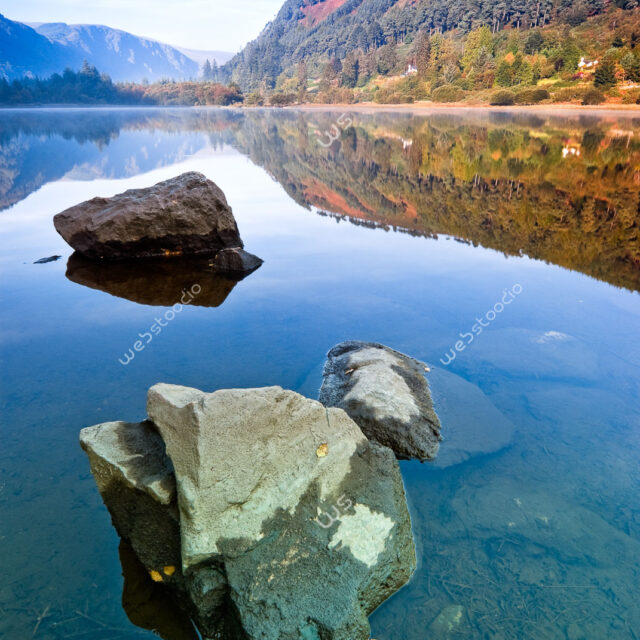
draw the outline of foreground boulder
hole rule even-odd
[[[113,259],[203,254],[212,255],[222,249],[243,246],[235,219],[223,193],[217,185],[200,173],[189,172],[147,188],[129,190],[110,198],[97,197],[63,211],[54,217],[54,226],[58,232],[75,250],[92,259]]]
[[[366,439],[359,427],[341,409],[330,408],[279,387],[219,391],[210,394],[189,388],[160,384],[148,391],[148,413],[151,420],[142,424],[110,423],[82,430],[81,443],[89,455],[94,476],[120,536],[126,539],[154,581],[165,584],[207,637],[271,640],[366,640],[369,636],[368,615],[408,580],[417,562],[398,462],[390,450]]]
[[[358,425],[368,438],[392,449],[398,458],[407,459],[432,460],[437,456],[441,439],[439,419],[434,410],[427,382],[424,375],[427,368],[423,363],[380,344],[355,341],[347,341],[337,345],[328,353],[319,399],[325,406],[342,408]]]

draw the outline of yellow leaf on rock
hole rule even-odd
[[[158,571],[154,570],[149,571],[151,579],[155,582],[163,582],[163,577]]]
[[[172,576],[175,572],[175,566],[165,566],[163,569],[164,574],[168,576]]]
[[[323,443],[317,448],[316,453],[317,457],[319,458],[326,457],[328,454],[328,445],[327,443]]]

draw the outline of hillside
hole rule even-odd
[[[196,61],[188,57],[174,47],[105,26],[97,25],[69,25],[62,23],[39,24],[34,27],[10,20],[0,14],[0,74],[10,80],[27,76],[45,77],[55,72],[61,73],[67,66],[77,70],[85,60],[109,75],[116,81],[141,81],[145,78],[152,82],[166,78],[185,79],[196,78],[200,72],[200,66]]]
[[[291,76],[299,63],[304,62],[310,76],[318,77],[323,64],[332,59],[344,61],[348,55],[363,54],[386,47],[400,48],[400,58],[407,53],[401,49],[413,43],[420,32],[430,36],[436,33],[461,35],[485,25],[491,35],[497,36],[515,31],[523,31],[538,27],[561,24],[573,27],[612,8],[634,9],[637,0],[537,0],[533,2],[521,0],[394,0],[287,0],[274,20],[268,24],[260,35],[225,66],[228,79],[238,82],[243,89],[273,88],[283,74]],[[381,75],[390,75],[395,66],[393,54],[389,54],[389,61],[382,65]]]
[[[27,25],[9,20],[0,14],[0,76],[4,76],[10,79],[18,78],[29,74],[48,75],[63,70],[66,66],[77,67],[83,62],[76,51],[62,46],[49,40]]]

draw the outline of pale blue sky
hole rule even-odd
[[[10,19],[25,22],[57,22],[103,24],[171,44],[194,49],[237,51],[247,42],[258,35],[266,23],[274,17],[285,0],[18,0],[0,0],[0,12]]]

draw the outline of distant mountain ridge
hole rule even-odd
[[[186,55],[178,48],[103,25],[69,25],[65,23],[35,23],[31,26],[8,19],[0,14],[0,74],[10,80],[27,75],[45,77],[69,67],[77,70],[85,60],[110,76],[115,81],[132,81],[139,82],[146,79],[152,82],[167,78],[179,80],[196,79],[200,74],[200,61],[196,59],[198,52],[193,51],[193,57]]]
[[[176,46],[175,48],[189,58],[193,60],[202,66],[208,59],[212,64],[215,60],[219,66],[221,66],[228,62],[236,53],[214,50],[196,50],[187,48],[180,46]]]

